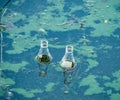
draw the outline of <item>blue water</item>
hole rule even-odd
[[[92,11],[97,9],[95,5],[98,5],[102,3],[110,6],[113,11],[113,8],[118,15],[120,15],[120,4],[119,0],[115,1],[119,3],[112,3],[112,1],[104,0],[99,0],[98,4],[93,0],[58,0],[34,0],[25,1],[19,0],[13,0],[5,7],[8,9],[2,19],[8,20],[9,16],[13,17],[9,20],[14,26],[11,31],[9,27],[7,28],[5,32],[1,33],[3,35],[3,39],[2,43],[3,47],[3,62],[1,62],[0,70],[2,70],[2,74],[4,74],[0,76],[2,82],[2,78],[8,78],[12,79],[15,83],[14,85],[4,84],[0,83],[0,100],[120,100],[120,89],[119,85],[120,83],[119,79],[120,71],[120,45],[119,47],[120,39],[120,30],[119,26],[120,22],[119,17],[116,18],[111,17],[112,13],[109,12],[109,19],[107,15],[106,15],[95,18],[91,18],[92,22],[89,21],[91,14],[93,17],[96,11]],[[68,87],[69,93],[65,95],[64,91],[65,89],[64,78],[62,70],[59,71],[55,69],[60,67],[59,63],[65,53],[65,46],[69,44],[74,45],[74,54],[75,60],[77,64],[75,71],[72,75],[73,79],[71,84],[67,85]],[[53,58],[51,63],[48,68],[46,77],[39,77],[39,66],[35,60],[35,56],[37,55],[40,48],[40,39],[47,39],[50,45],[49,50]],[[112,29],[112,34],[108,35],[102,35],[102,33],[98,36],[93,36],[94,31],[98,29],[97,25],[101,25],[99,28],[106,31],[109,25],[114,25],[109,29]],[[21,68],[17,72],[7,69],[6,70],[2,69],[6,63],[15,64],[20,64]],[[18,88],[23,89],[28,92],[25,94],[27,95],[33,90],[37,89],[41,91],[41,93],[37,92],[31,97],[25,97],[24,92],[23,94],[12,90]],[[8,53],[9,49],[14,51],[18,42],[19,46],[17,49],[22,49],[22,52],[18,53]],[[48,32],[46,36],[43,31],[43,33],[38,31],[38,26],[35,26],[35,29],[33,29],[34,25],[39,25],[39,27],[44,29]],[[19,16],[17,17],[13,15],[13,13],[22,14],[27,18],[20,18],[16,20]],[[51,90],[46,90],[46,86],[50,83],[54,84]],[[0,0],[0,8],[5,4],[5,1]],[[78,5],[83,8],[74,10],[73,8]],[[92,76],[96,78],[92,78],[85,82],[82,82],[87,78]],[[22,68],[22,61],[29,63]],[[35,23],[30,28],[26,27],[31,23]],[[98,9],[98,12],[102,9],[101,5]],[[79,27],[81,22],[83,23],[83,27]],[[10,97],[7,92],[11,92],[12,94]],[[99,64],[95,66],[94,68],[95,61]],[[45,18],[44,16],[49,16],[49,15],[53,16]],[[106,75],[108,79],[102,78]],[[87,71],[86,70],[92,66],[92,68]],[[101,15],[105,12],[100,11]],[[24,44],[20,44],[22,41],[24,41]],[[101,90],[97,87],[100,87],[104,90]],[[75,25],[79,25],[78,26],[74,28]],[[24,46],[25,43],[29,45]],[[117,76],[114,74],[118,72]],[[86,6],[87,3],[90,6]],[[4,85],[10,85],[7,87]],[[105,22],[106,18],[108,20]],[[103,25],[106,24],[106,27]],[[56,22],[56,18],[58,18]]]

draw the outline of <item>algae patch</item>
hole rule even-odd
[[[20,69],[24,68],[28,63],[24,61],[20,62],[22,63],[16,63],[14,64],[7,62],[2,63],[1,69],[3,70],[7,70],[12,71],[17,73]]]
[[[88,86],[87,90],[85,91],[84,95],[91,95],[95,94],[104,93],[104,88],[102,87],[100,87],[100,85],[96,80],[95,78],[97,77],[94,75],[89,75],[89,76],[83,79],[82,80],[79,84],[80,88],[82,86]]]
[[[0,77],[0,86],[13,85],[16,83],[11,79],[9,78],[4,78]]]
[[[111,82],[107,82],[104,84],[106,87],[110,87],[116,90],[116,91],[120,91],[120,70],[117,71],[112,74],[114,78],[115,76],[115,79]]]
[[[27,98],[31,98],[35,97],[35,94],[38,93],[42,93],[42,91],[37,89],[29,90],[30,91],[20,88],[12,88],[11,91],[15,92]]]
[[[120,94],[118,92],[117,94],[113,94],[110,96],[110,100],[120,100]]]
[[[56,84],[52,82],[49,82],[45,87],[45,91],[49,92],[53,90],[53,89]]]
[[[95,60],[91,59],[87,59],[88,65],[89,63],[87,70],[86,68],[86,72],[87,72],[91,69],[98,66],[99,63]]]

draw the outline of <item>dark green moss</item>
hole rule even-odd
[[[51,59],[48,55],[40,55],[37,57],[37,61],[40,63],[48,63],[52,60]]]

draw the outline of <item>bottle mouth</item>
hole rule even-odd
[[[44,48],[48,47],[48,41],[46,40],[41,40],[41,47]]]
[[[71,45],[67,45],[66,48],[66,52],[71,53],[73,52],[73,46]]]

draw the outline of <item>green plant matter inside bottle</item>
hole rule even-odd
[[[50,63],[51,59],[50,56],[44,54],[42,55],[37,56],[37,61],[40,63]]]

